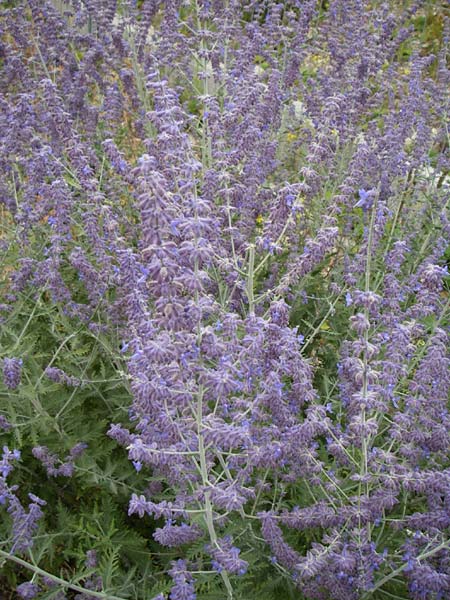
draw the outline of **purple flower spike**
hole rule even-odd
[[[23,363],[22,359],[16,358],[3,358],[3,381],[6,387],[12,390],[17,388],[20,384],[22,367]]]
[[[35,598],[39,592],[39,586],[32,582],[26,582],[19,585],[16,590],[20,598],[24,600],[31,600]]]

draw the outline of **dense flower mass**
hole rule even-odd
[[[17,588],[17,592],[19,597],[25,600],[31,600],[36,597],[39,592],[39,586],[31,582],[27,582],[20,584]]]
[[[23,362],[22,359],[14,358],[3,358],[3,380],[5,387],[10,389],[14,389],[18,387],[20,383],[22,367]]]
[[[3,450],[0,466],[0,586],[21,598],[199,600],[203,598],[349,600],[392,598],[436,600],[450,597],[449,232],[448,48],[450,21],[443,6],[426,0],[296,0],[279,3],[267,0],[7,0],[0,10],[0,250],[5,267],[0,279],[0,434]]]

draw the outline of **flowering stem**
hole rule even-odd
[[[369,329],[367,326],[364,331],[363,369],[363,383],[362,390],[363,404],[361,412],[362,429],[361,442],[361,449],[362,455],[360,469],[361,480],[359,486],[358,501],[360,506],[361,499],[362,483],[365,482],[366,492],[366,496],[369,497],[369,486],[367,481],[368,467],[368,449],[370,442],[366,437],[365,431],[366,417],[366,402],[368,391],[368,355]],[[368,235],[367,248],[367,256],[365,278],[365,293],[367,294],[370,290],[371,271],[372,249],[373,232],[374,228],[377,205],[378,193],[373,204]],[[369,310],[366,304],[364,308],[365,321],[369,321]],[[368,539],[371,540],[371,528],[369,523],[367,526]]]
[[[249,306],[249,314],[252,318],[255,314],[255,309],[254,286],[255,262],[255,247],[252,243],[249,248],[249,260],[247,274],[247,294]]]
[[[405,203],[405,194],[403,194],[399,203],[398,204],[397,209],[392,222],[390,230],[389,237],[385,247],[385,253],[389,252],[394,235],[397,224],[402,210]],[[383,282],[384,273],[381,272],[376,283],[374,287],[374,291],[377,292]]]
[[[203,394],[203,389],[200,388],[197,398],[197,415],[196,413],[198,436],[198,443],[200,459],[200,466],[202,481],[203,485],[206,487],[210,485],[207,468],[206,455],[202,431]],[[212,504],[210,498],[210,491],[206,490],[204,493],[204,508],[205,512],[204,517],[210,538],[212,544],[218,548],[217,536],[214,525]],[[228,575],[225,571],[221,571],[221,575],[228,593],[228,598],[232,600],[233,596],[233,590]]]
[[[228,219],[228,223],[230,234],[230,238],[233,261],[236,269],[238,270],[238,264],[236,252],[235,247],[233,232],[233,228],[231,214],[231,209],[228,190],[225,190],[226,202],[227,215]]]
[[[402,573],[407,567],[409,563],[406,562],[395,570],[381,579],[371,588],[370,592],[366,593],[361,600],[365,600],[370,597],[372,597],[374,592],[381,587],[386,583],[394,578],[398,575]],[[442,550],[450,547],[450,541],[447,540],[434,548],[424,553],[417,557],[417,561],[423,560],[432,556],[438,552]]]
[[[289,226],[293,221],[292,217],[290,214],[285,224],[276,241],[275,242],[275,246],[278,246],[281,242]],[[255,274],[264,266],[268,259],[272,256],[271,252],[267,252],[263,259],[260,262],[254,270],[254,274]]]

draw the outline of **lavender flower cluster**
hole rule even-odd
[[[46,302],[109,349],[120,340],[108,359],[133,396],[121,422],[112,422],[104,433],[126,452],[141,487],[129,493],[128,519],[139,517],[149,524],[151,547],[169,556],[157,600],[200,600],[210,585],[227,600],[245,598],[246,581],[262,584],[276,574],[305,598],[317,600],[355,600],[385,596],[427,600],[450,598],[450,391],[448,250],[450,181],[446,122],[450,20],[423,0],[377,2],[354,0],[272,2],[265,0],[28,1],[7,3],[0,11],[0,187],[4,218],[15,239],[0,244],[14,248],[14,262],[3,283],[0,310],[6,323],[23,297]],[[5,446],[1,465],[0,500],[13,521],[9,555],[26,557],[46,503],[30,492],[28,513],[19,499],[19,488],[6,482],[20,453]],[[23,331],[5,352],[1,346],[4,397],[13,402],[27,387],[39,361],[32,354],[16,357]],[[62,461],[45,443],[34,440],[31,456],[44,466],[49,477],[74,475],[76,457],[96,450],[80,441]],[[78,391],[83,380],[51,364],[43,365],[35,389],[46,379]],[[417,42],[419,25],[434,17],[440,28],[433,51]],[[117,598],[99,577],[87,579],[85,597]],[[13,437],[15,415],[1,399],[0,435]],[[16,589],[21,598],[39,597],[40,586],[27,580]],[[34,406],[60,435],[59,422],[33,398]],[[64,590],[61,576],[52,581]]]

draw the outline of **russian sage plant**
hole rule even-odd
[[[392,598],[436,600],[450,597],[449,249],[448,18],[444,7],[432,1],[306,0],[167,0],[8,0],[0,10],[0,243],[2,251],[0,433],[3,447],[0,474],[0,586],[18,598],[141,600],[272,599],[358,600]]]

